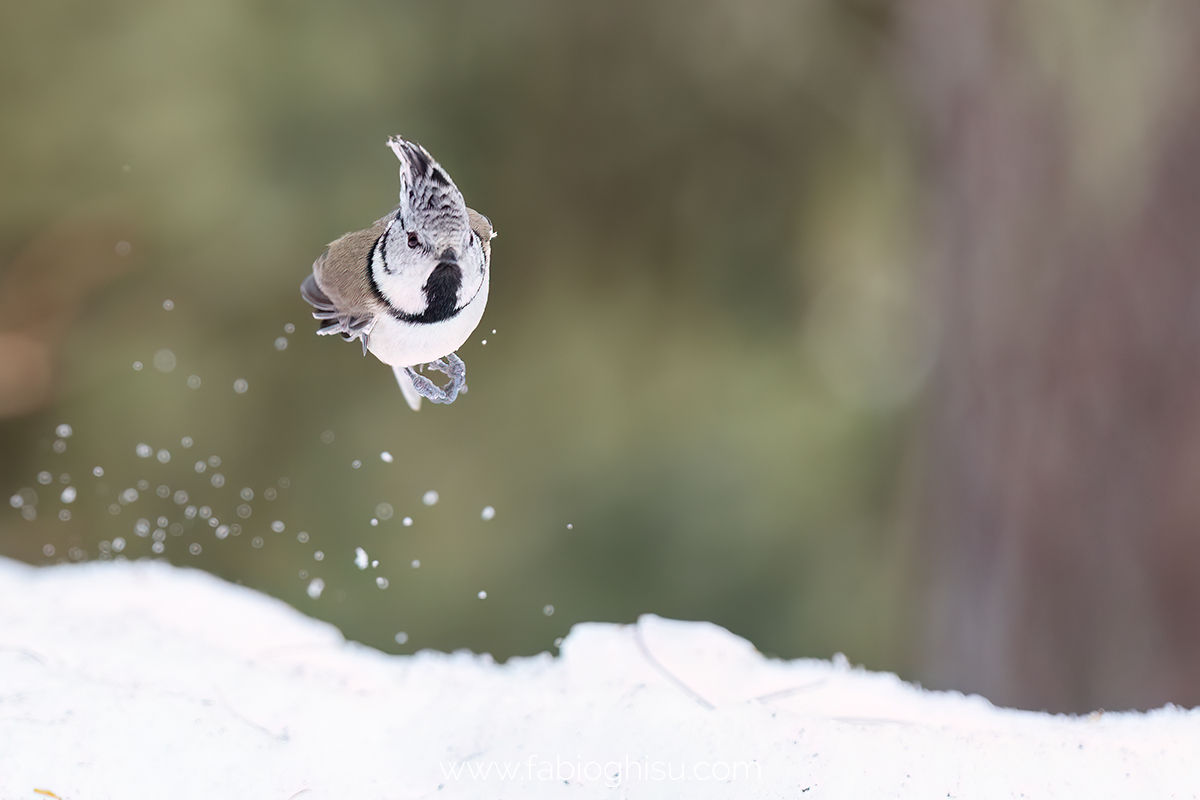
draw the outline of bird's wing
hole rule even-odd
[[[320,289],[314,276],[310,274],[302,283],[301,290],[303,299],[314,307],[313,317],[321,322],[317,333],[324,335],[340,334],[348,341],[361,339],[365,355],[367,340],[374,319],[372,315],[359,316],[339,311],[327,295]]]
[[[480,238],[485,258],[485,262],[490,262],[490,244],[491,240],[495,235],[491,222],[487,217],[468,207],[467,211],[470,226],[475,234]]]
[[[371,248],[382,233],[391,219],[390,215],[379,220],[367,229],[346,234],[330,244],[314,263],[312,274],[307,277],[301,287],[302,296],[315,310],[312,316],[322,322],[317,333],[326,335],[339,334],[348,340],[360,339],[366,352],[368,335],[382,305],[371,290],[368,271]]]

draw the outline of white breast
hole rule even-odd
[[[486,305],[490,276],[485,276],[483,284],[475,298],[453,318],[430,324],[414,324],[401,321],[389,315],[381,315],[371,330],[368,341],[368,349],[381,361],[393,367],[413,366],[430,362],[446,356],[456,351],[468,338],[480,322]]]

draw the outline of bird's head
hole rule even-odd
[[[371,267],[374,280],[390,305],[411,321],[432,323],[452,317],[478,293],[486,277],[487,261],[480,237],[472,229],[463,196],[443,168],[418,144],[393,136],[387,143],[400,160],[400,203],[387,229],[376,244],[371,256]]]

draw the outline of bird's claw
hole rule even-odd
[[[451,380],[442,388],[428,378],[415,371],[412,367],[406,367],[404,370],[411,380],[418,394],[434,403],[447,404],[454,402],[458,394],[468,392],[465,380],[465,364],[457,355],[452,353],[445,358],[430,362],[425,366],[448,375]]]

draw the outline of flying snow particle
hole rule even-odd
[[[161,372],[168,373],[172,371],[177,365],[177,358],[171,350],[163,348],[156,352],[152,358],[152,362],[155,368]]]

